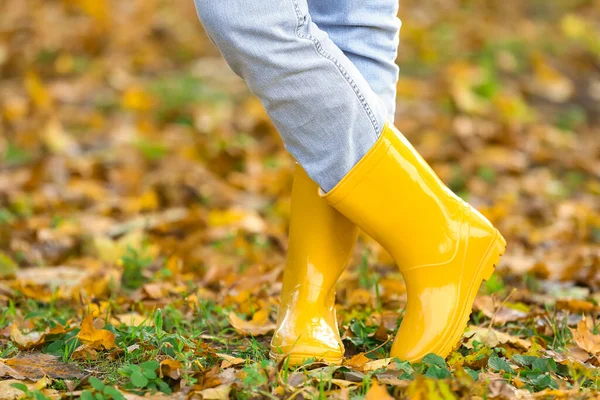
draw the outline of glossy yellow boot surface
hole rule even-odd
[[[277,360],[287,356],[290,365],[297,365],[310,358],[314,358],[333,363],[341,363],[344,351],[337,324],[335,309],[335,284],[348,262],[357,239],[358,230],[354,224],[327,203],[318,193],[318,185],[312,181],[301,167],[296,166],[292,195],[288,254],[283,276],[283,282],[277,327],[271,343],[271,358]]]
[[[388,124],[377,143],[334,189],[323,196],[336,208],[382,245],[394,258],[404,277],[407,288],[407,308],[390,356],[416,362],[430,352],[446,357],[462,336],[471,311],[475,296],[482,281],[489,278],[505,249],[505,240],[487,219],[447,188],[402,134]]]

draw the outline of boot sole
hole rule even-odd
[[[455,322],[451,329],[453,335],[435,350],[431,352],[445,358],[449,355],[452,350],[457,347],[468,323],[474,301],[482,282],[489,280],[506,249],[506,241],[496,229],[495,235],[491,242],[489,247],[484,256],[477,273],[472,280],[467,299],[460,308],[461,314],[455,318]],[[406,360],[412,362],[420,361],[422,357]]]
[[[337,365],[341,365],[344,357],[323,357],[317,356],[313,354],[300,354],[296,353],[290,354],[283,354],[275,353],[271,350],[269,353],[269,358],[277,363],[281,361],[286,358],[288,359],[288,366],[298,366],[302,365],[305,361],[309,359],[313,359],[317,362],[323,362],[328,364]]]

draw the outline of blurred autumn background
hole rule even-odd
[[[553,396],[586,397],[599,390],[600,210],[600,2],[592,0],[401,0],[402,35],[400,40],[397,124],[447,184],[491,219],[509,240],[507,253],[493,278],[482,287],[461,346],[445,360],[433,357],[413,365],[385,358],[405,305],[405,287],[391,259],[371,240],[363,236],[338,289],[338,317],[347,352],[344,367],[329,367],[316,363],[289,372],[268,360],[268,348],[281,286],[279,282],[285,258],[293,164],[262,107],[228,67],[202,31],[191,0],[0,0],[0,399],[78,397],[110,400],[146,394],[150,398],[309,398],[470,397],[505,398]]]

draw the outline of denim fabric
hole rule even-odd
[[[244,79],[253,93],[259,98],[282,137],[285,146],[312,178],[326,192],[338,183],[375,143],[393,109],[393,99],[397,69],[392,64],[395,57],[399,22],[396,18],[396,5],[381,6],[378,0],[311,0],[310,4],[346,50],[349,56],[314,22],[306,0],[195,0],[198,15],[207,33],[218,48],[233,71]],[[369,84],[357,66],[362,68],[367,76],[376,77]],[[355,3],[359,10],[349,7]],[[355,65],[349,57],[354,57]]]
[[[327,33],[329,37],[344,53],[357,68],[369,84],[371,88],[383,101],[387,108],[389,121],[394,121],[396,102],[396,87],[398,79],[399,69],[395,62],[399,41],[400,21],[397,17],[399,0],[308,0],[309,10],[316,25]]]

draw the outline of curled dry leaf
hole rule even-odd
[[[573,339],[579,348],[583,349],[589,353],[597,356],[600,355],[600,335],[595,335],[590,332],[586,323],[586,319],[584,316],[579,322],[576,329],[570,329],[573,335]]]
[[[5,376],[14,378],[15,379],[23,380],[27,378],[26,377],[17,371],[0,361],[0,377],[5,377]]]
[[[181,364],[179,361],[172,359],[165,359],[160,362],[160,377],[168,377],[175,380],[180,379],[181,375]]]
[[[52,335],[65,333],[66,331],[64,327],[59,325],[53,328],[49,328],[42,332],[32,332],[25,334],[21,332],[16,323],[14,323],[10,329],[10,336],[13,342],[22,350],[29,349],[33,348],[44,343],[47,336]]]
[[[268,312],[265,310],[260,310],[255,313],[250,321],[246,321],[240,318],[233,312],[229,313],[228,319],[232,327],[241,335],[249,335],[258,336],[267,334],[275,329],[276,325],[268,320]]]
[[[226,354],[220,353],[216,353],[217,356],[223,359],[223,361],[221,365],[221,368],[229,368],[229,367],[238,365],[245,364],[247,360],[242,358],[234,357]]]
[[[96,350],[107,349],[107,350],[116,347],[115,340],[115,336],[113,332],[103,329],[96,329],[93,324],[93,317],[89,314],[83,321],[81,325],[81,329],[78,335],[79,340],[83,343]]]
[[[75,349],[70,357],[74,360],[80,360],[84,361],[91,360],[97,360],[98,356],[97,351],[86,344],[82,344]]]
[[[83,377],[84,375],[76,364],[70,364],[60,361],[59,357],[40,353],[22,353],[12,358],[4,361],[5,365],[30,380],[37,381],[47,376],[53,379],[78,379]]]

